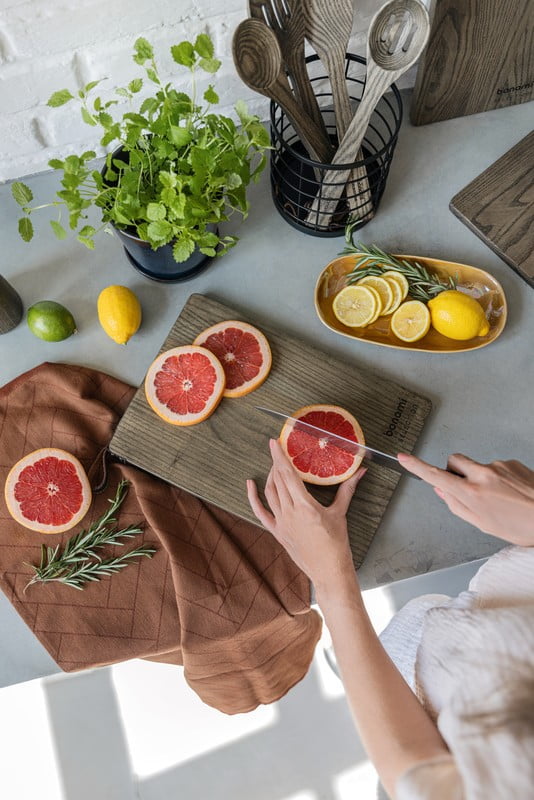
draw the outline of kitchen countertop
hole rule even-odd
[[[36,234],[31,244],[22,243],[17,231],[18,208],[11,198],[9,185],[0,186],[2,214],[1,244],[3,261],[0,272],[20,294],[26,308],[39,299],[53,299],[66,305],[75,316],[79,333],[61,343],[47,343],[33,337],[24,321],[14,330],[0,337],[0,385],[44,361],[63,361],[97,368],[138,386],[190,293],[200,292],[239,308],[260,325],[262,320],[307,340],[326,352],[354,361],[431,398],[434,407],[417,445],[417,455],[443,466],[450,452],[463,452],[483,462],[498,458],[516,458],[534,467],[531,414],[533,290],[448,210],[449,199],[531,130],[533,103],[418,127],[411,126],[407,119],[408,94],[404,94],[405,116],[384,196],[376,217],[358,233],[364,243],[376,243],[386,251],[411,253],[469,264],[491,272],[503,286],[509,305],[508,323],[499,340],[477,351],[446,355],[392,350],[338,336],[322,325],[314,312],[313,293],[318,274],[343,248],[343,238],[321,239],[298,232],[280,217],[271,201],[268,170],[249,192],[251,210],[247,221],[227,224],[241,239],[225,258],[214,260],[206,271],[190,282],[165,285],[146,280],[130,266],[116,237],[100,234],[93,252],[73,240],[57,242],[48,224],[53,215],[46,210],[32,215]],[[502,543],[454,517],[428,487],[417,481],[403,479],[394,495],[359,574],[364,589],[485,557],[502,548]],[[6,598],[0,594],[0,629],[3,633],[0,660],[0,686],[56,671],[57,667],[18,616]],[[143,308],[143,326],[125,348],[117,345],[102,332],[96,315],[96,300],[101,289],[114,282],[128,286],[137,293]],[[49,171],[27,179],[37,204],[51,200],[58,183],[58,175]]]

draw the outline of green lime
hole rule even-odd
[[[75,321],[70,311],[62,305],[54,301],[44,300],[34,304],[28,309],[27,316],[28,327],[35,336],[41,339],[52,342],[64,340],[76,332],[76,326]]]

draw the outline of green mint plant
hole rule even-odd
[[[103,128],[100,144],[105,147],[116,144],[114,151],[107,154],[102,174],[92,163],[96,156],[93,150],[49,161],[49,166],[62,172],[61,186],[52,202],[32,207],[33,193],[23,182],[13,182],[12,195],[25,214],[19,221],[19,232],[23,240],[30,241],[34,233],[30,214],[44,207],[58,207],[58,217],[49,223],[59,240],[67,236],[66,226],[77,233],[77,240],[90,249],[94,249],[94,236],[109,223],[150,243],[153,250],[172,242],[174,260],[184,262],[197,247],[206,256],[224,255],[237,241],[236,236],[217,234],[217,226],[237,211],[244,219],[248,214],[247,185],[257,181],[266,161],[265,151],[269,146],[269,135],[257,116],[249,114],[243,100],[234,105],[241,125],[211,109],[220,99],[210,84],[198,103],[196,77],[199,69],[211,74],[217,73],[221,62],[215,58],[212,40],[207,34],[199,34],[194,43],[185,41],[170,48],[173,61],[191,72],[191,93],[187,94],[162,83],[151,44],[142,37],[135,42],[133,61],[144,68],[145,77],[133,78],[126,87],[114,90],[118,98],[129,100],[131,109],[145,85],[153,85],[154,92],[140,102],[138,110],[129,110],[117,118],[112,115],[120,100],[92,96],[100,81],[90,82],[74,96],[67,88],[56,92],[48,100],[48,106],[57,107],[77,99],[80,104],[82,119],[90,126]],[[88,223],[88,209],[99,208],[102,224],[97,228]]]

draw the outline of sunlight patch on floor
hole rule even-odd
[[[229,744],[276,723],[278,716],[275,706],[261,706],[253,712],[229,716],[205,705],[183,679],[183,670],[175,666],[156,664],[139,660],[134,660],[112,666],[112,677],[124,726],[124,731],[132,763],[133,772],[141,778],[172,768],[198,756]],[[149,702],[139,703],[139,697],[150,698]],[[155,691],[149,691],[152,684]]]
[[[47,706],[40,679],[2,689],[0,693],[0,746],[2,769],[2,796],[17,798],[58,798],[62,797],[60,776],[50,728]]]

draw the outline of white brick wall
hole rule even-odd
[[[47,169],[49,159],[91,148],[98,150],[99,128],[91,128],[81,121],[78,108],[74,102],[61,108],[50,108],[45,104],[53,91],[68,87],[72,93],[90,80],[108,76],[101,95],[143,73],[131,58],[134,40],[142,34],[152,42],[164,75],[178,86],[181,82],[187,87],[188,73],[173,64],[169,54],[170,46],[206,30],[214,38],[217,55],[224,62],[214,81],[221,100],[221,109],[229,112],[236,99],[246,99],[249,107],[263,119],[267,118],[268,101],[248,89],[236,74],[231,55],[231,39],[236,26],[247,14],[247,0],[101,0],[0,0],[0,181],[24,176]],[[351,49],[355,53],[365,54],[365,35],[371,18],[384,0],[358,0]],[[413,69],[401,85],[413,85]]]

